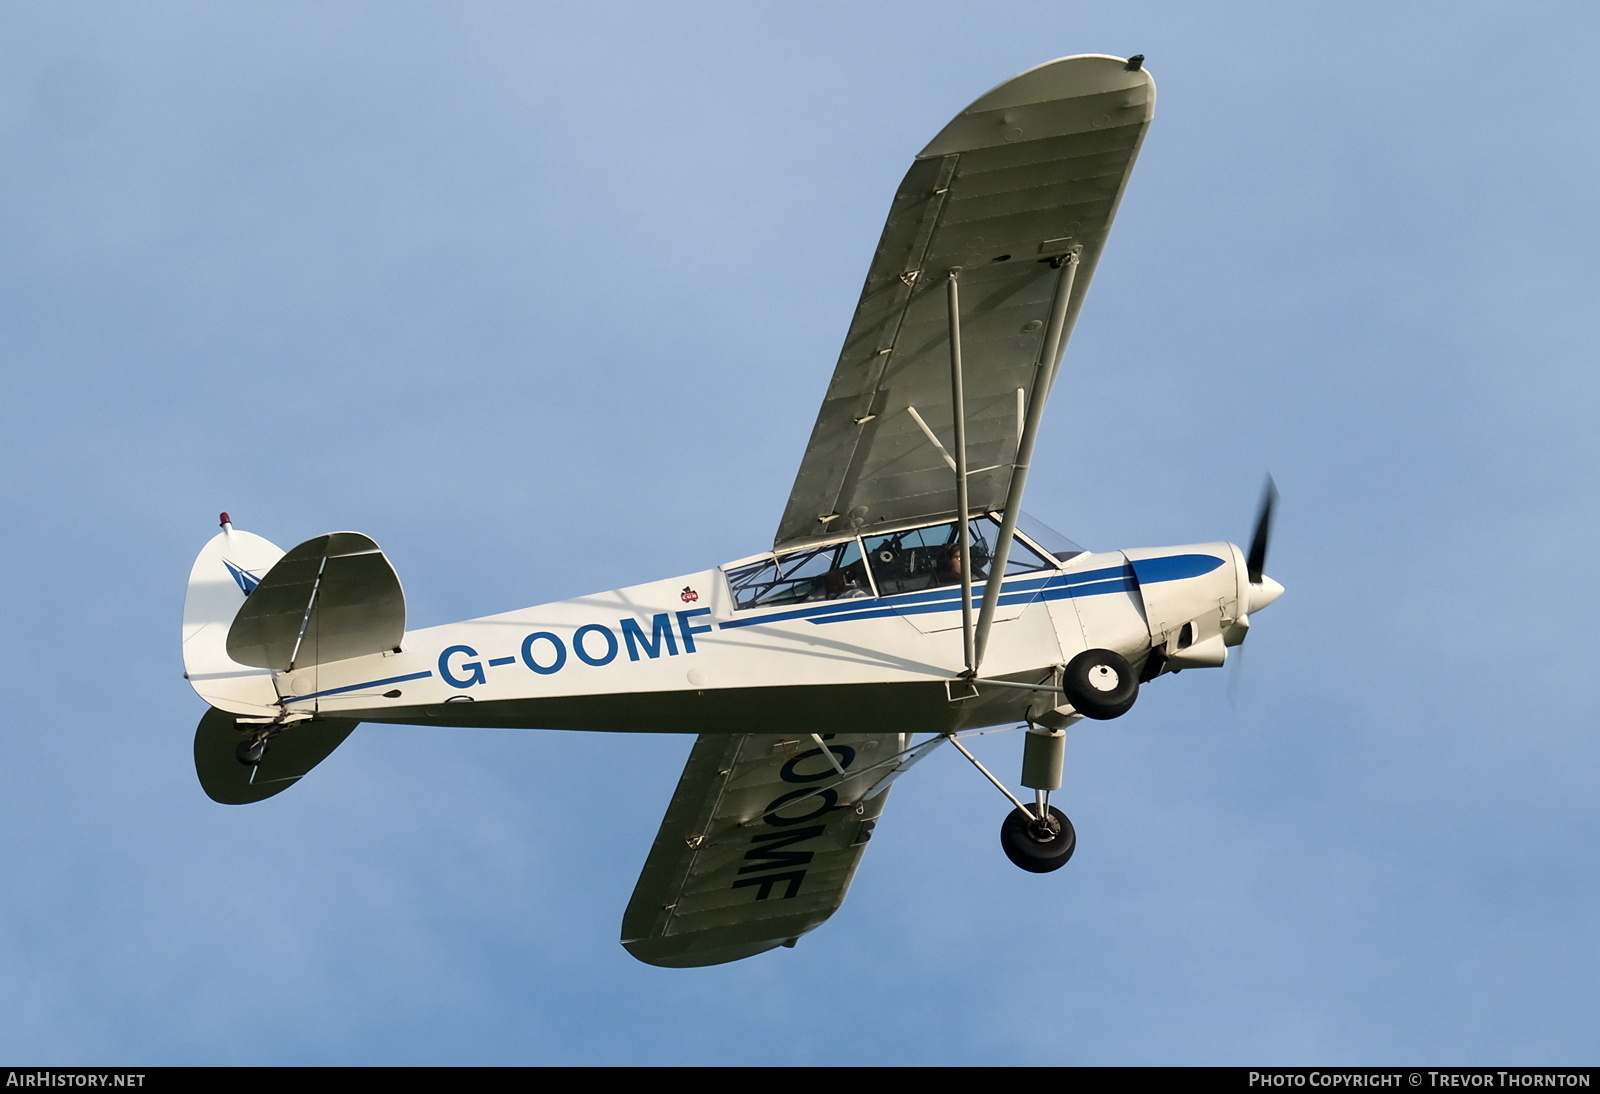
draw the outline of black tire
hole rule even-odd
[[[1002,823],[1001,844],[1006,855],[1013,864],[1026,871],[1036,873],[1051,872],[1065,865],[1075,852],[1076,834],[1070,820],[1052,805],[1048,810],[1048,823],[1036,821],[1030,813],[1015,808]]]
[[[1139,682],[1131,666],[1125,658],[1112,651],[1101,649],[1091,649],[1078,654],[1067,665],[1064,672],[1063,685],[1067,698],[1081,715],[1090,719],[1105,720],[1116,718],[1127,712],[1137,699]]]
[[[235,756],[242,765],[254,767],[261,763],[267,744],[263,741],[252,743],[251,739],[247,738],[238,743],[235,750]]]

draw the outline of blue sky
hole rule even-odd
[[[10,698],[0,732],[0,1058],[44,1063],[1593,1063],[1600,998],[1592,547],[1596,534],[1597,24],[1584,5],[962,4],[858,5],[8,4],[0,14],[0,589],[0,670]],[[1096,549],[1246,538],[1264,471],[1284,492],[1271,568],[1289,593],[1258,621],[1230,704],[1229,669],[1162,679],[1123,720],[1073,731],[1065,795],[1081,841],[1072,865],[1043,879],[1013,869],[996,846],[1004,803],[956,757],[940,756],[900,783],[844,909],[795,949],[708,971],[640,966],[616,944],[620,916],[690,743],[681,737],[363,727],[303,785],[248,809],[214,806],[195,785],[189,744],[202,707],[179,676],[178,623],[186,570],[222,511],[283,546],[341,527],[375,536],[400,569],[414,625],[429,625],[704,568],[769,544],[895,185],[918,148],[977,94],[1039,61],[1079,52],[1145,53],[1161,93],[1155,120],[1066,361],[1029,487],[1032,512]],[[1001,737],[981,754],[1009,770],[1017,742]]]

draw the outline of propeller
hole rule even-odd
[[[1265,607],[1282,594],[1284,587],[1264,574],[1274,511],[1279,496],[1273,478],[1268,474],[1246,560],[1247,575],[1250,587],[1245,605],[1246,609],[1238,624],[1241,628],[1249,628],[1249,613]],[[1243,669],[1244,637],[1246,631],[1242,629],[1234,640],[1233,664],[1228,683],[1228,697],[1231,706],[1237,708],[1238,695]]]
[[[1247,570],[1249,581],[1253,586],[1262,584],[1274,510],[1278,495],[1273,479],[1268,474],[1247,559]]]

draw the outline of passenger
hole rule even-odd
[[[827,574],[825,580],[825,591],[823,599],[830,600],[868,597],[869,595],[845,569],[836,569]]]

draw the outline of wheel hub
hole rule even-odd
[[[1055,841],[1060,835],[1060,824],[1048,815],[1041,819],[1036,819],[1029,823],[1026,830],[1028,837],[1036,843],[1047,844]]]
[[[1116,690],[1120,683],[1120,677],[1115,669],[1107,665],[1097,665],[1088,673],[1088,683],[1096,690],[1102,692],[1110,692]]]

